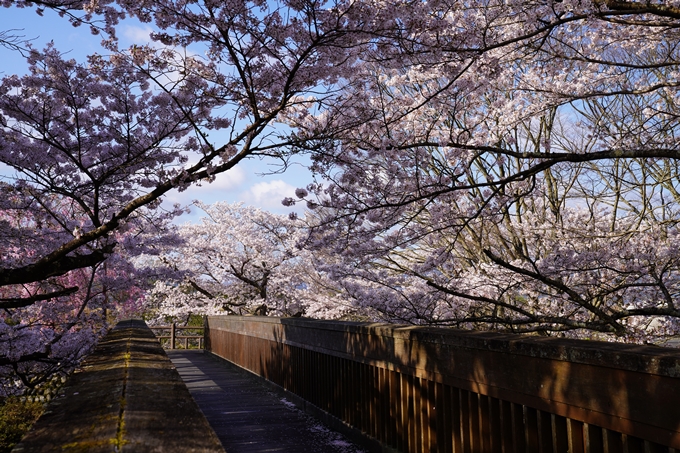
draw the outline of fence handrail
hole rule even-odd
[[[192,329],[195,330],[203,330],[205,326],[180,326],[175,324],[175,328],[177,329],[188,330]],[[173,325],[158,325],[156,326],[149,326],[149,329],[153,330],[162,329],[171,329]]]

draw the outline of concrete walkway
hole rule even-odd
[[[291,403],[271,391],[256,377],[230,363],[199,350],[168,350],[168,354],[194,399],[221,441],[227,453],[285,452],[290,453],[358,453],[363,451],[350,442],[340,434],[331,430],[298,409]]]

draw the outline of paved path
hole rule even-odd
[[[198,350],[169,350],[168,354],[193,397],[213,428],[228,453],[284,452],[289,453],[358,453],[362,451],[340,434],[331,430],[298,409],[291,403],[272,392],[254,376],[230,363]]]

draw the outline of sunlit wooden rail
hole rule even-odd
[[[286,389],[297,403],[332,426],[355,436],[365,436],[373,451],[422,453],[429,452],[647,453],[656,452],[673,453],[680,449],[680,351],[652,346],[640,346],[428,328],[297,319],[225,316],[207,318],[206,349]]]
[[[178,342],[182,349],[203,349],[204,335],[204,330],[203,326],[178,326],[174,323],[170,325],[151,326],[150,328],[159,340],[164,349],[178,349]],[[201,332],[199,333],[185,333],[187,332]]]

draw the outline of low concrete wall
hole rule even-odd
[[[379,441],[386,451],[422,452],[433,451],[461,451],[622,452],[672,452],[680,447],[680,351],[666,348],[417,327],[296,319],[224,316],[207,318],[206,349],[276,383],[348,425]]]
[[[81,371],[74,373],[65,386],[62,395],[52,401],[43,415],[13,452],[56,452],[71,453],[82,452],[97,453],[102,452],[225,453],[219,440],[192,398],[179,375],[151,331],[142,320],[121,321],[98,345],[82,364]]]

